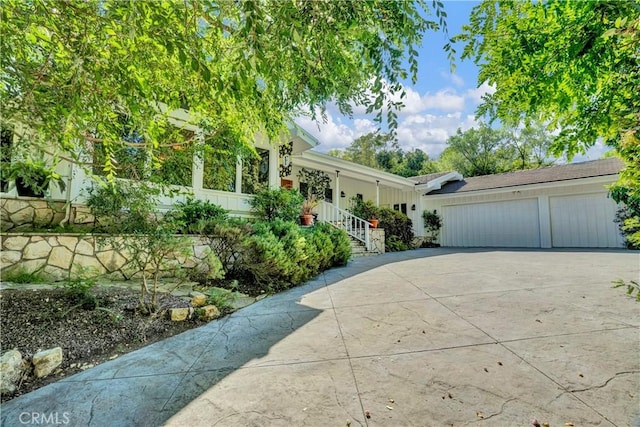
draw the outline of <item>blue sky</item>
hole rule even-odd
[[[429,32],[424,36],[422,48],[418,49],[420,64],[417,83],[405,82],[405,90],[408,97],[404,99],[405,107],[399,114],[398,141],[403,150],[421,149],[435,159],[445,148],[447,138],[455,133],[458,128],[465,130],[477,125],[475,111],[481,100],[481,96],[492,89],[486,84],[478,84],[477,78],[478,70],[473,62],[457,59],[455,73],[451,74],[449,62],[442,48],[446,41],[443,32]],[[357,110],[352,118],[343,116],[331,104],[328,108],[327,122],[318,124],[307,118],[300,118],[295,121],[317,138],[322,144],[315,149],[324,153],[333,148],[343,149],[358,137],[377,129],[371,115],[358,114],[364,112]],[[478,1],[455,1],[444,1],[449,33],[452,36],[459,33],[463,24],[467,22],[471,10]],[[601,145],[595,147],[584,156],[576,156],[575,161],[580,161],[599,158],[605,150]],[[458,55],[463,46],[457,46]]]

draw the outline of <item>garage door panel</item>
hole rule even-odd
[[[492,202],[446,206],[442,208],[443,221],[442,242],[443,246],[480,247],[540,247],[540,240],[537,199],[523,199],[523,200]]]
[[[622,247],[623,239],[614,220],[617,209],[617,205],[603,193],[550,197],[550,204],[552,246],[557,247],[575,247],[608,248]]]

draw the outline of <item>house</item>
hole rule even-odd
[[[440,188],[424,193],[424,204],[430,209],[436,209],[442,217],[441,242],[443,246],[478,247],[585,248],[621,248],[624,241],[614,220],[618,206],[608,195],[607,186],[616,181],[623,164],[618,158],[610,158],[581,163],[560,165],[537,169],[469,178],[447,183]]]
[[[402,177],[326,155],[313,149],[320,143],[301,127],[292,124],[279,141],[269,141],[258,134],[254,145],[259,155],[259,161],[251,166],[258,169],[259,180],[270,188],[301,188],[298,173],[301,168],[321,170],[329,176],[331,184],[319,213],[319,220],[332,220],[337,212],[344,212],[353,197],[374,201],[376,205],[395,209],[404,213],[412,220],[416,236],[425,236],[422,215],[424,210],[436,210],[443,217],[442,246],[549,247],[622,247],[623,241],[614,222],[616,205],[607,195],[606,185],[615,181],[623,164],[615,158],[579,164],[554,166],[547,168],[465,179],[457,172],[440,173],[410,178]],[[190,195],[222,206],[235,216],[249,216],[252,195],[244,178],[246,173],[242,159],[237,159],[231,181],[225,189],[207,188],[205,176],[209,167],[193,156],[189,180],[176,188],[184,192],[161,198],[161,207],[166,209]],[[52,186],[47,198],[67,207],[64,221],[80,216],[90,181],[81,167],[63,162],[56,168],[67,183],[65,192]],[[18,200],[15,188],[5,186],[0,193],[2,200],[3,232],[12,229],[7,225],[16,215],[4,208],[7,200]],[[187,131],[196,133],[200,130],[186,123],[186,110],[176,110],[172,115],[174,123]],[[3,132],[3,144],[11,143]],[[368,225],[364,221],[361,225],[368,230]]]

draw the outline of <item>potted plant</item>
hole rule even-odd
[[[43,160],[26,160],[24,161],[17,161],[12,163],[9,169],[9,178],[15,181],[16,189],[19,196],[32,197],[44,197],[46,191],[52,181],[57,183],[62,191],[64,188],[64,183],[59,176],[52,168],[47,166]]]
[[[375,206],[372,201],[364,201],[357,197],[353,197],[351,200],[352,206],[350,210],[352,214],[360,218],[365,219],[370,223],[372,228],[377,228],[379,223],[378,216],[379,208]]]
[[[302,168],[298,173],[298,178],[302,184],[306,185],[306,191],[302,191],[308,200],[315,200],[317,205],[320,200],[324,200],[326,192],[330,187],[331,180],[327,173],[317,170]]]
[[[301,225],[306,226],[310,226],[313,222],[313,209],[319,204],[316,200],[312,198],[303,201],[301,208],[300,221],[301,219]]]

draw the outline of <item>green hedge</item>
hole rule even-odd
[[[297,223],[278,219],[268,222],[258,222],[253,225],[253,233],[243,242],[243,255],[238,261],[235,270],[243,281],[250,281],[258,292],[272,292],[288,288],[307,281],[322,271],[333,266],[346,264],[351,255],[351,248],[348,237],[344,232],[326,224],[320,224],[308,229],[301,228]]]

